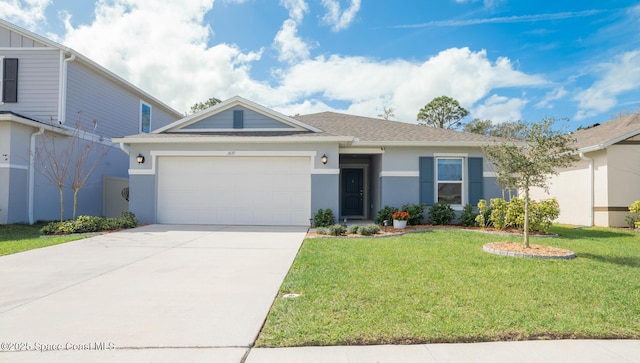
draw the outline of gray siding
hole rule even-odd
[[[24,48],[45,47],[45,45],[32,39],[28,37],[25,37],[18,33],[12,31],[6,28],[0,26],[0,48],[7,47]]]
[[[268,117],[264,115],[240,106],[236,106],[190,125],[183,128],[184,129],[233,129],[233,111],[238,110],[244,110],[244,120],[243,129],[265,129],[288,128],[293,129],[293,127]]]
[[[310,215],[312,216],[320,209],[331,209],[336,219],[339,215],[339,175],[335,174],[311,174],[311,211]]]
[[[78,62],[69,62],[68,73],[67,100],[65,122],[66,126],[74,126],[79,121],[87,130],[93,130],[93,120],[98,120],[98,127],[96,133],[107,138],[119,137],[140,133],[140,118],[141,98],[137,95],[104,76],[97,73]],[[158,104],[147,99],[141,100],[152,106],[151,117],[151,130],[167,125],[177,119],[165,112]]]
[[[131,175],[129,179],[129,205],[130,211],[134,213],[140,224],[147,224],[156,223],[156,205],[157,201],[156,196],[156,175]]]
[[[0,104],[0,109],[12,112],[47,123],[56,122],[58,117],[59,84],[60,62],[60,52],[47,47],[40,50],[0,49],[0,56],[7,58],[18,58],[18,102]]]
[[[400,208],[404,203],[419,204],[419,177],[381,177],[381,193],[382,197],[381,204],[383,206],[394,206]]]

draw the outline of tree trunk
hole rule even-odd
[[[529,248],[529,190],[527,187],[525,190],[525,195],[524,216],[524,242],[525,248]]]
[[[75,189],[73,192],[73,219],[74,221],[77,217],[77,201],[78,189]]]
[[[64,221],[64,201],[63,188],[61,187],[59,187],[60,208],[60,222]]]

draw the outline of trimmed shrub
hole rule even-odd
[[[640,226],[640,200],[637,200],[630,206],[628,208],[630,212],[635,214],[635,216],[633,215],[629,215],[625,217],[625,221],[626,221],[630,228],[639,228]]]
[[[409,213],[410,217],[406,224],[410,225],[419,225],[423,223],[423,216],[425,204],[413,204],[407,203],[402,206],[401,210]]]
[[[316,228],[316,233],[320,235],[327,235],[329,233],[327,228],[323,227],[320,227]]]
[[[329,208],[325,210],[321,209],[317,211],[313,218],[315,227],[328,227],[334,224],[335,222],[335,217],[331,209]]]
[[[479,214],[474,211],[474,207],[469,204],[466,204],[463,208],[460,219],[460,223],[462,226],[471,227],[476,226],[479,224],[475,221],[478,215]]]
[[[438,202],[432,206],[429,210],[428,215],[430,220],[432,224],[437,225],[446,225],[450,223],[455,217],[455,212],[449,204],[442,202]]]
[[[356,225],[349,226],[348,233],[353,234],[358,234],[360,230],[360,226]]]
[[[335,224],[330,226],[326,229],[328,230],[328,234],[335,236],[340,236],[346,233],[347,231],[347,227],[341,224]]]
[[[476,221],[482,226],[492,225],[497,229],[513,228],[524,229],[524,200],[520,198],[513,198],[508,202],[501,198],[495,198],[491,200],[491,208],[488,208],[485,200],[481,200],[478,204],[480,214],[476,217]],[[548,232],[554,220],[558,218],[560,212],[559,205],[556,198],[546,200],[529,202],[529,231],[535,231]],[[487,223],[487,214],[489,216]]]
[[[359,233],[364,236],[368,236],[376,234],[380,232],[380,228],[378,225],[374,224],[370,224],[360,228]]]
[[[47,235],[82,233],[86,233],[108,231],[120,229],[133,228],[137,226],[138,222],[133,213],[129,212],[123,212],[120,218],[109,218],[83,215],[76,218],[76,220],[70,220],[59,222],[51,222],[47,224],[40,229],[40,233]]]
[[[392,214],[398,211],[398,208],[390,206],[384,206],[383,208],[378,211],[377,215],[376,220],[375,219],[376,224],[382,225],[385,220],[387,220],[390,225],[392,222]]]
[[[475,219],[477,225],[483,227],[483,228],[487,227],[491,225],[490,214],[491,216],[491,208],[487,205],[486,200],[482,199],[478,202],[477,207],[479,212]]]

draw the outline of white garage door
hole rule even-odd
[[[157,219],[159,223],[180,224],[222,224],[245,225],[308,225],[310,214],[311,185],[310,176],[310,162],[308,157],[190,157],[159,157],[158,164]]]

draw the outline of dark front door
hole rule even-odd
[[[342,207],[341,214],[344,216],[362,216],[363,214],[364,189],[363,191],[363,169],[342,169]]]

